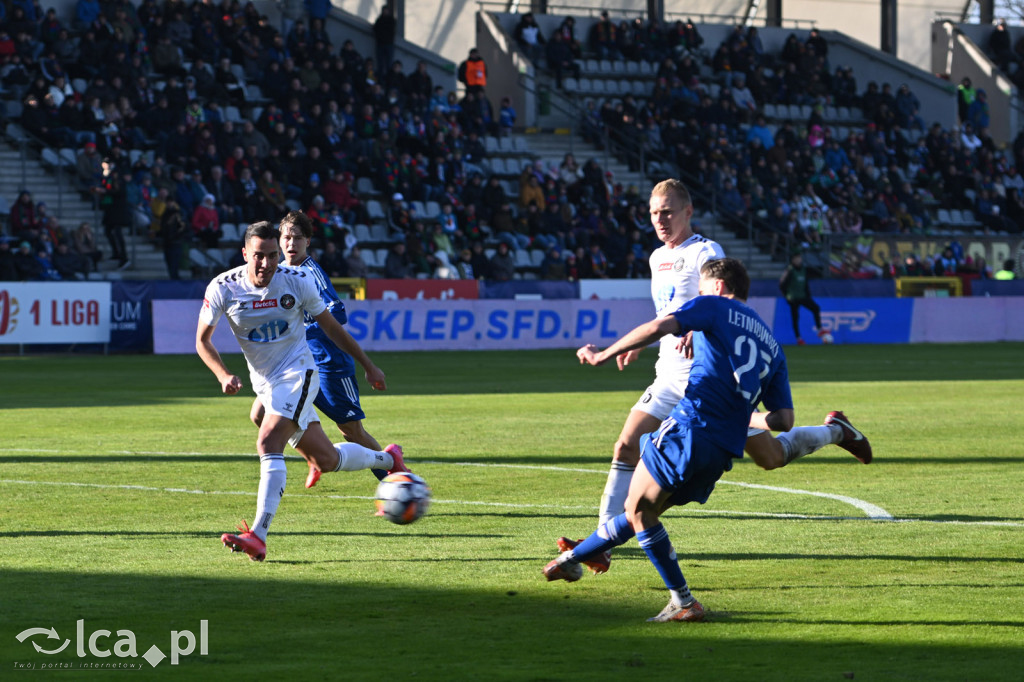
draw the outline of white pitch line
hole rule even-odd
[[[835,494],[732,481],[720,480],[719,483],[729,485],[780,492],[791,494],[804,495],[831,499],[848,504],[862,511],[871,520],[891,521],[895,518],[884,509],[871,503],[851,497]],[[606,472],[588,469],[540,466],[538,465],[495,464],[473,463],[453,463],[460,466],[473,466],[556,471],[599,474],[606,475]],[[440,462],[422,462],[426,464],[443,464]]]
[[[32,481],[13,479],[0,479],[0,484],[74,487],[134,491],[162,492],[198,495],[256,496],[252,491],[210,491],[193,489],[117,484],[106,484],[60,481]],[[787,513],[757,512],[703,509],[694,507],[675,507],[676,511],[682,515],[737,516],[778,519],[856,521],[873,521],[879,519],[874,518]],[[593,512],[597,508],[593,506],[517,503],[434,499],[431,504],[444,504],[483,507]],[[940,520],[900,518],[889,517],[891,521],[901,523],[921,523],[1013,527],[1024,528],[1023,522]],[[323,495],[328,499],[373,501],[373,496],[345,495]],[[756,487],[793,492],[789,490],[749,484],[741,484],[748,487]],[[585,473],[603,473],[585,469],[569,469]],[[545,469],[541,467],[523,465],[527,468]],[[470,466],[479,466],[473,463],[463,463]]]

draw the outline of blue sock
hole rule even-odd
[[[661,576],[666,586],[671,590],[678,592],[684,597],[688,597],[689,593],[685,578],[679,566],[675,552],[666,530],[662,524],[660,523],[652,527],[641,531],[636,535],[640,545]]]
[[[597,530],[572,550],[572,556],[577,563],[593,555],[599,554],[612,548],[623,544],[633,537],[635,533],[631,525],[626,519],[625,514],[619,514],[604,524],[600,525]]]

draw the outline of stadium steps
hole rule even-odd
[[[28,189],[35,203],[44,202],[50,215],[56,216],[61,226],[71,235],[83,221],[92,225],[99,246],[107,258],[101,261],[99,272],[92,277],[105,280],[134,279],[148,280],[168,278],[162,252],[149,243],[147,237],[125,234],[127,249],[133,265],[123,271],[117,270],[117,262],[109,259],[111,249],[103,234],[101,214],[76,188],[73,169],[57,172],[45,166],[32,152],[28,150],[23,163],[20,151],[5,139],[0,144],[0,202],[5,219],[22,189]]]
[[[530,155],[543,160],[546,165],[560,164],[565,154],[572,152],[579,165],[594,157],[604,170],[613,172],[614,181],[625,186],[636,185],[641,196],[647,196],[653,186],[652,182],[639,171],[630,171],[626,165],[566,133],[538,133],[526,135]],[[719,242],[728,255],[739,258],[744,261],[752,278],[779,278],[785,265],[773,262],[770,256],[751,246],[747,240],[738,238],[730,231],[722,226],[712,213],[695,216],[693,221],[699,232]]]

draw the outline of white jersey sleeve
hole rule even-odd
[[[700,268],[708,261],[725,257],[723,249],[717,242],[696,234],[672,249],[666,245],[659,247],[650,255],[651,281],[651,293],[658,317],[665,317],[699,294]],[[675,376],[684,383],[688,378],[691,363],[676,348],[679,339],[671,334],[661,339],[659,357],[656,367],[657,377],[664,378]]]

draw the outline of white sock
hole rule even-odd
[[[260,481],[258,489],[256,513],[252,531],[256,536],[265,541],[270,524],[275,515],[284,492],[286,482],[287,472],[283,453],[261,455],[261,465]]]
[[[604,524],[625,511],[624,507],[632,477],[636,467],[617,461],[613,461],[608,476],[605,488],[601,500],[599,514],[599,524]]]
[[[837,425],[797,427],[787,432],[780,433],[777,437],[784,447],[786,465],[794,460],[816,451],[829,444],[840,442],[842,435],[842,429]]]
[[[343,442],[334,444],[339,457],[339,463],[335,471],[355,471],[367,469],[377,469],[390,470],[394,465],[393,457],[389,453],[370,449],[356,443]]]

